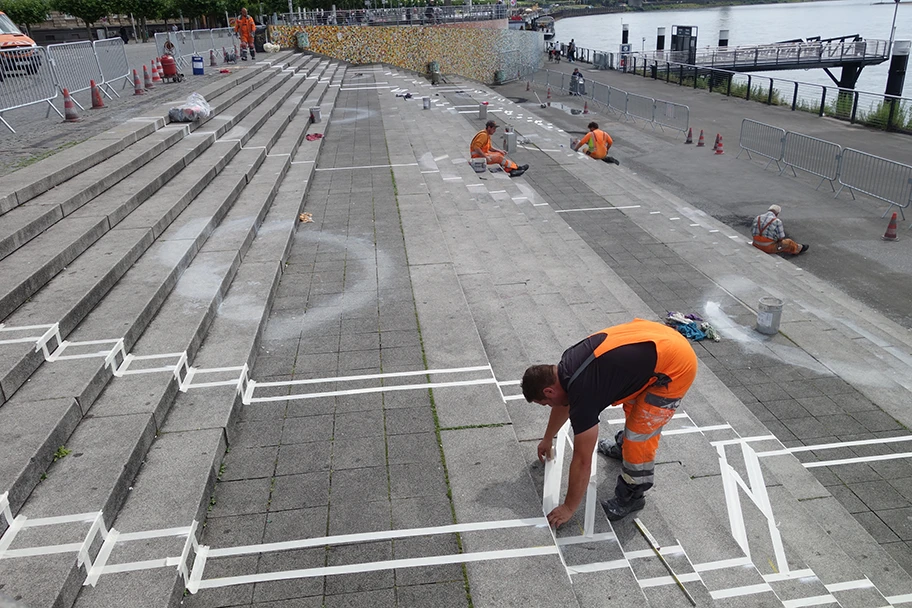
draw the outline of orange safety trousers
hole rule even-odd
[[[640,495],[653,485],[655,457],[662,428],[671,419],[684,396],[694,381],[697,371],[697,356],[686,338],[674,329],[655,322],[636,319],[629,323],[608,328],[598,333],[606,333],[607,337],[594,352],[596,357],[610,350],[625,345],[652,341],[656,345],[657,359],[654,377],[643,389],[620,400],[615,404],[624,403],[625,425],[622,447],[622,473],[618,485],[623,481],[628,488],[636,488]]]
[[[758,235],[753,237],[753,246],[769,254],[784,253],[795,255],[801,252],[802,246],[791,239],[785,238],[778,242],[762,235],[766,228],[777,218],[773,218],[761,227],[760,224],[760,217],[757,218]]]
[[[487,164],[499,164],[505,171],[510,172],[518,168],[517,164],[507,159],[505,155],[497,152],[490,151],[483,154],[483,156],[486,160]],[[473,153],[472,157],[481,157],[478,155]]]

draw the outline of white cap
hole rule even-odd
[[[774,204],[770,206],[768,210],[774,212],[777,216],[779,215],[781,211],[781,207],[778,205]]]

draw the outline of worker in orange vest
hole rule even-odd
[[[470,144],[470,154],[472,158],[486,158],[486,164],[495,164],[499,165],[512,177],[519,177],[529,168],[528,164],[520,166],[508,159],[505,151],[494,147],[491,143],[491,137],[496,132],[497,126],[496,121],[490,120],[486,122],[485,129],[477,133]]]
[[[249,16],[246,8],[242,8],[240,17],[236,21],[234,29],[240,39],[241,59],[247,61],[247,51],[249,48],[251,59],[255,60],[255,54],[254,37],[256,29],[256,24],[253,18]]]
[[[548,513],[549,523],[556,527],[570,520],[586,493],[595,449],[606,456],[622,461],[621,475],[617,478],[614,498],[601,503],[608,519],[618,520],[645,506],[644,493],[654,485],[655,457],[662,428],[673,416],[697,374],[697,357],[688,340],[674,329],[657,322],[636,319],[628,323],[609,327],[591,335],[565,351],[558,365],[533,365],[525,371],[521,385],[525,400],[551,408],[548,424],[537,450],[539,459],[551,458],[552,440],[569,419],[574,435],[567,494],[563,503]],[[623,404],[625,427],[612,439],[598,440],[600,414],[606,407]]]
[[[781,212],[781,206],[774,204],[769,207],[767,213],[757,216],[752,227],[753,246],[767,253],[783,253],[797,255],[808,250],[809,244],[802,245],[786,237],[783,223],[778,217]]]
[[[598,123],[591,121],[588,125],[589,132],[581,139],[577,142],[570,144],[574,150],[581,150],[586,154],[592,158],[619,165],[619,161],[612,157],[608,156],[608,151],[613,144],[613,140],[608,133],[599,129]]]

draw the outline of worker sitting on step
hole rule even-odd
[[[528,164],[520,166],[508,159],[505,151],[493,147],[491,143],[491,137],[495,132],[497,128],[497,123],[493,120],[489,120],[486,124],[485,129],[477,133],[470,144],[470,152],[472,158],[485,158],[487,164],[495,164],[499,165],[512,177],[516,177],[520,176],[529,168]]]
[[[619,165],[619,161],[612,157],[608,156],[608,151],[613,144],[613,140],[608,133],[599,129],[598,123],[591,121],[588,125],[589,132],[581,139],[571,144],[572,148],[577,151],[581,151],[592,158],[605,161],[603,162]]]
[[[778,217],[782,209],[779,205],[773,204],[769,208],[767,213],[757,216],[752,226],[753,246],[767,253],[782,253],[797,255],[808,250],[809,244],[800,244],[786,237],[783,223]]]

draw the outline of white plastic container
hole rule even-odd
[[[321,123],[321,111],[320,107],[310,107],[310,113],[313,123]]]
[[[471,158],[470,163],[473,169],[477,173],[485,173],[486,169],[487,162],[485,158],[480,157],[478,158]]]

